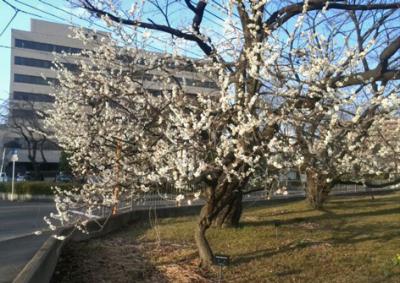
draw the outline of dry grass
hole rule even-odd
[[[391,195],[380,196],[372,200],[368,197],[335,198],[327,205],[325,211],[316,211],[309,208],[305,202],[296,202],[278,206],[246,209],[240,228],[234,229],[211,229],[207,235],[215,252],[230,255],[232,264],[224,270],[225,282],[363,282],[400,282],[400,266],[395,266],[392,261],[393,257],[400,252],[400,193]],[[58,274],[54,282],[212,282],[217,279],[217,269],[201,270],[197,268],[198,262],[197,253],[193,241],[193,229],[197,223],[195,217],[182,217],[180,218],[159,220],[156,229],[146,224],[133,226],[105,238],[71,245],[62,258],[64,260],[58,266]],[[280,226],[276,228],[274,224],[278,222]]]

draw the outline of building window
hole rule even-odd
[[[44,79],[44,78],[39,76],[35,76],[19,74],[14,74],[14,82],[23,83],[35,84],[42,85],[48,85],[53,84],[57,85],[59,82],[57,79],[53,78],[48,78]]]
[[[15,39],[15,46],[21,48],[37,50],[49,52],[53,52],[60,53],[64,52],[69,53],[79,53],[83,50],[79,48],[70,47],[59,45],[38,42],[19,39]]]
[[[39,118],[37,113],[33,110],[21,109],[12,109],[11,112],[12,117],[15,118],[26,119],[30,119]]]
[[[177,80],[185,86],[197,87],[208,88],[217,89],[217,87],[218,87],[216,83],[212,81],[204,81],[193,79],[188,78],[184,77],[178,77]]]
[[[56,68],[56,67],[53,62],[46,60],[45,60],[24,57],[15,56],[17,57],[14,57],[14,63],[17,65],[21,65],[33,67],[44,68],[48,69],[53,68],[51,67]],[[64,65],[68,70],[73,71],[77,71],[78,69],[78,65],[69,63],[62,63],[63,67]]]
[[[51,103],[55,100],[52,96],[44,94],[35,93],[23,92],[15,91],[13,94],[13,99],[16,100],[28,101],[37,102],[47,102]]]

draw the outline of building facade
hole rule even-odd
[[[54,57],[54,53],[79,53],[84,47],[81,41],[69,37],[72,32],[69,25],[58,24],[40,20],[31,19],[31,31],[26,31],[13,29],[11,33],[11,52],[10,91],[8,105],[6,106],[8,111],[7,126],[2,129],[1,138],[2,148],[5,153],[3,162],[6,173],[10,174],[9,159],[13,151],[17,150],[19,159],[16,165],[16,172],[22,175],[39,168],[44,177],[52,177],[57,173],[61,150],[54,141],[39,133],[44,131],[42,113],[51,106],[55,98],[49,95],[53,90],[51,85],[57,83],[55,71],[52,70]],[[75,66],[66,58],[65,64],[69,67]]]

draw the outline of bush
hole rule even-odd
[[[69,190],[73,188],[81,185],[77,183],[60,183],[41,181],[26,181],[22,182],[15,182],[15,193],[18,194],[44,195],[53,195],[53,191],[51,188],[56,186],[64,190]],[[0,192],[11,193],[12,190],[10,181],[7,183],[0,183]]]

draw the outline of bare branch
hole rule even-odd
[[[380,4],[374,4],[356,5],[340,3],[337,2],[342,2],[345,0],[340,0],[327,3],[324,1],[309,1],[309,5],[306,12],[318,10],[322,10],[326,5],[326,9],[332,9],[352,11],[358,11],[386,9],[396,9],[400,8],[400,3]],[[293,4],[285,7],[273,13],[265,22],[264,28],[268,31],[273,31],[295,16],[301,14],[303,10],[304,2]]]
[[[99,17],[103,17],[103,16],[107,17],[113,21],[119,23],[126,25],[134,26],[142,28],[164,32],[186,40],[192,41],[197,43],[201,50],[209,57],[212,53],[212,48],[199,37],[197,35],[183,32],[181,30],[169,27],[169,26],[152,23],[148,23],[136,20],[131,20],[117,16],[109,12],[99,9],[93,5],[91,3],[89,0],[81,0],[80,2],[85,9]],[[201,19],[197,21],[200,25]],[[203,9],[204,12],[205,5]]]

